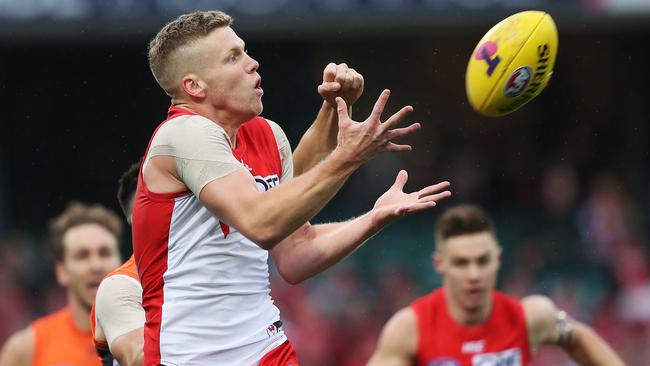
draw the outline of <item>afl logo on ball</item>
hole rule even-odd
[[[513,72],[507,80],[505,86],[504,90],[504,94],[508,97],[513,98],[521,95],[531,81],[532,71],[530,67],[525,66],[519,68]]]

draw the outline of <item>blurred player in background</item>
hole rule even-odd
[[[561,347],[577,362],[582,365],[623,366],[622,361],[609,345],[588,326],[569,317],[564,311],[558,310],[551,299],[540,295],[530,295],[520,300],[512,298],[494,289],[500,264],[501,247],[497,243],[492,221],[481,208],[471,205],[461,205],[447,210],[436,223],[436,248],[433,258],[434,266],[443,279],[443,287],[414,301],[410,306],[397,312],[384,327],[376,350],[369,362],[368,366],[404,366],[408,365],[431,366],[527,365],[533,354],[543,345],[556,345]]]
[[[383,151],[409,151],[411,146],[395,144],[392,140],[417,130],[418,124],[403,128],[393,128],[413,108],[405,107],[383,123],[380,119],[390,92],[382,92],[368,120],[360,123],[350,120],[347,109],[360,95],[353,94],[333,100],[337,105],[338,129],[337,144],[332,153],[307,172],[293,179],[291,151],[281,128],[275,123],[258,116],[262,111],[259,64],[246,53],[244,43],[230,27],[231,17],[221,12],[212,11],[184,15],[165,26],[150,43],[149,62],[156,80],[172,99],[168,119],[154,132],[146,153],[133,211],[134,252],[143,287],[143,305],[146,311],[145,342],[145,365],[172,364],[214,365],[298,365],[297,356],[283,333],[279,313],[270,296],[267,259],[269,250],[281,276],[290,283],[297,283],[322,271],[346,256],[386,225],[405,214],[435,207],[435,201],[449,196],[446,182],[409,194],[401,191],[407,179],[406,171],[400,172],[394,185],[378,199],[372,211],[358,218],[340,223],[312,226],[308,222],[332,197],[358,167]]]
[[[104,365],[113,365],[114,360],[123,366],[143,365],[143,345],[145,316],[142,306],[142,289],[132,255],[125,263],[106,277],[102,282],[98,290],[95,305],[91,314],[91,326],[97,351]],[[299,175],[325,158],[335,147],[338,128],[335,117],[337,112],[330,104],[335,96],[361,95],[364,85],[363,76],[344,64],[329,63],[323,73],[323,81],[317,90],[324,100],[317,117],[303,137],[293,157],[295,175]],[[128,223],[131,224],[133,203],[135,198],[139,169],[142,162],[136,162],[120,177],[118,185],[118,200]]]
[[[122,229],[122,223],[115,213],[99,205],[87,205],[79,203],[71,203],[63,213],[53,220],[50,225],[50,240],[55,262],[55,272],[58,283],[67,289],[67,307],[37,320],[25,329],[13,335],[6,344],[0,356],[0,366],[49,366],[53,365],[86,366],[98,363],[88,322],[89,315],[99,283],[105,275],[119,266],[120,260],[118,244]]]

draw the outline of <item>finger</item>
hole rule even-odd
[[[390,152],[410,152],[413,148],[409,145],[402,145],[396,144],[392,142],[388,142],[385,147],[385,151]]]
[[[363,76],[361,74],[357,73],[354,78],[352,88],[356,90],[361,89],[363,88],[364,82]]]
[[[338,115],[339,123],[344,120],[349,119],[348,110],[346,102],[340,97],[336,97],[335,102],[336,100],[337,107],[337,111]]]
[[[419,202],[403,206],[396,209],[396,215],[403,216],[412,213],[421,211],[432,208],[436,206],[436,201],[431,201],[429,202]]]
[[[451,196],[451,192],[449,191],[444,191],[439,193],[421,198],[417,201],[420,202],[429,202],[434,201],[436,202],[444,199]]]
[[[348,89],[352,87],[353,85],[355,74],[349,71],[348,72],[346,75],[343,87]]]
[[[407,127],[394,129],[386,132],[385,136],[388,140],[392,140],[412,133],[420,129],[421,125],[418,123],[413,123],[413,124]]]
[[[323,82],[330,82],[334,81],[336,74],[337,69],[337,65],[334,63],[329,63],[324,70],[323,77]]]
[[[337,66],[336,71],[335,81],[336,81],[343,85],[346,77],[346,75],[349,69],[347,65],[348,64],[342,63]]]
[[[413,107],[409,105],[402,108],[391,116],[384,122],[382,124],[381,131],[386,131],[396,124],[400,122],[404,117],[413,111]]]
[[[341,89],[341,85],[337,82],[323,82],[318,88],[319,93],[324,92],[335,92]]]
[[[395,181],[391,188],[392,189],[396,189],[403,192],[403,188],[408,180],[408,172],[405,170],[400,170],[397,176],[396,177]]]
[[[372,119],[379,121],[382,113],[390,95],[390,90],[386,89],[382,91],[382,92],[378,98],[373,108],[369,118]]]
[[[444,189],[448,188],[450,185],[450,183],[445,181],[446,182],[441,182],[424,188],[417,192],[418,199],[421,198],[437,193]]]

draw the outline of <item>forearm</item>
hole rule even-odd
[[[297,176],[307,171],[321,161],[336,147],[338,130],[338,118],[336,109],[324,101],[315,120],[303,136],[300,141],[294,152],[293,158],[294,166],[294,175]]]
[[[625,364],[612,348],[591,328],[583,324],[575,322],[573,326],[570,342],[565,348],[570,357],[575,361],[581,365],[606,366],[617,366]]]
[[[200,197],[203,204],[217,214],[221,221],[236,228],[247,237],[265,249],[271,249],[315,216],[336,193],[353,171],[362,163],[348,157],[351,153],[344,153],[337,149],[314,168],[304,174],[265,192],[259,192],[249,176],[244,172],[234,173],[210,183],[201,191]]]
[[[276,265],[283,278],[291,283],[299,283],[325,270],[349,255],[375,234],[383,227],[374,219],[372,211],[359,217],[340,223],[323,224],[311,226],[307,225],[301,228],[273,249],[272,255]]]

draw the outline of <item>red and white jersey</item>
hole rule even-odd
[[[485,323],[475,326],[464,326],[457,323],[449,314],[445,297],[444,289],[438,289],[429,294],[414,301],[411,306],[416,315],[418,332],[418,339],[417,366],[492,366],[499,365],[518,366],[527,365],[530,361],[530,352],[527,328],[522,306],[518,300],[496,291],[493,292],[492,303],[492,310],[489,317]]]
[[[284,333],[274,325],[281,317],[270,295],[268,264],[268,252],[245,237],[236,229],[226,225],[203,205],[194,193],[189,191],[161,194],[151,192],[144,181],[141,168],[133,211],[133,235],[134,253],[143,289],[143,306],[146,311],[145,340],[145,365],[256,365],[265,354],[287,340]],[[265,118],[257,117],[240,127],[232,154],[256,179],[260,191],[277,185],[282,174],[282,164],[273,130]],[[159,126],[154,135],[166,124],[183,123],[215,123],[202,117],[172,106],[169,112],[169,118]]]

